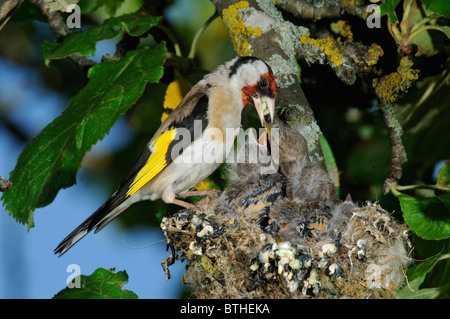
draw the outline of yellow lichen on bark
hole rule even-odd
[[[400,62],[400,64],[396,72],[384,76],[378,79],[374,79],[372,84],[378,97],[382,100],[386,102],[393,102],[397,101],[401,92],[406,92],[412,84],[418,77],[419,70],[410,68],[413,66],[413,62],[407,57],[403,57]]]
[[[380,57],[383,56],[384,52],[382,48],[378,45],[374,43],[373,43],[368,51],[368,54],[365,61],[369,67],[377,64]]]
[[[224,23],[227,27],[230,34],[231,40],[238,55],[243,56],[251,55],[252,51],[251,45],[247,40],[252,36],[261,37],[261,31],[259,27],[246,26],[240,14],[242,10],[248,7],[249,3],[246,1],[241,1],[233,5],[231,5],[227,8],[223,10],[222,14]]]
[[[351,41],[353,40],[353,34],[351,30],[351,26],[349,25],[347,21],[341,20],[338,21],[334,23],[333,24],[332,22],[330,26],[332,31]]]
[[[337,66],[339,66],[343,64],[342,58],[342,54],[339,46],[340,40],[336,40],[330,37],[322,39],[315,39],[310,37],[310,33],[308,31],[306,34],[300,37],[300,41],[304,44],[309,44],[316,47],[329,57],[331,62]]]

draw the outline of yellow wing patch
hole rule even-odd
[[[176,109],[180,102],[182,101],[183,97],[183,87],[182,89],[183,83],[179,80],[175,80],[169,84],[165,95],[163,107],[167,110],[172,110]],[[165,110],[162,114],[161,119],[161,123],[163,123],[167,118],[170,114],[170,112],[166,111]]]
[[[176,129],[175,128],[166,131],[157,138],[151,145],[152,149],[152,153],[148,159],[146,163],[138,173],[135,178],[130,187],[126,195],[128,198],[134,194],[153,178],[167,166],[166,156],[170,143],[175,139],[176,135]]]

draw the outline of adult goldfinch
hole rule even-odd
[[[253,57],[236,57],[207,75],[191,89],[176,108],[158,129],[117,190],[104,204],[60,243],[53,252],[61,255],[94,228],[96,233],[134,203],[144,200],[155,200],[160,198],[167,203],[171,203],[190,208],[196,207],[177,198],[190,196],[189,190],[215,171],[226,158],[233,145],[241,123],[241,115],[244,105],[254,104],[262,124],[264,124],[264,116],[268,114],[273,122],[275,101],[277,90],[273,74],[269,66],[263,60]]]

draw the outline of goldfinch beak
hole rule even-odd
[[[256,94],[252,96],[252,97],[254,104],[261,122],[261,125],[264,126],[265,121],[264,116],[268,114],[270,115],[270,116],[271,123],[273,123],[275,111],[275,100],[276,99],[265,96],[263,96],[259,94]]]

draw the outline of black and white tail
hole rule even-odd
[[[61,256],[76,243],[92,230],[95,228],[95,233],[102,229],[105,226],[132,204],[130,199],[118,198],[117,194],[115,194],[73,231],[55,248],[54,253]]]

